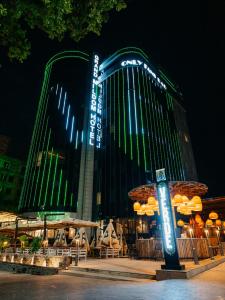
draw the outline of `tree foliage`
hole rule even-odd
[[[0,0],[0,45],[8,49],[8,55],[10,59],[16,59],[22,62],[27,58],[30,53],[31,45],[29,38],[29,33],[31,29],[39,29],[45,33],[51,39],[56,39],[60,41],[64,38],[65,34],[68,34],[73,40],[77,42],[91,32],[95,33],[99,36],[103,23],[108,21],[108,13],[115,8],[118,11],[126,7],[126,0]]]

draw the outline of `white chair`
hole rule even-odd
[[[47,253],[48,256],[56,256],[56,249],[50,248],[48,248]]]
[[[62,254],[62,249],[59,248],[56,250],[57,256],[61,256]]]
[[[70,250],[71,249],[62,249],[62,255],[65,256],[70,256],[71,255]]]

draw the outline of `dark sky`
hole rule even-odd
[[[127,9],[118,13],[112,13],[109,22],[104,25],[101,36],[90,35],[78,44],[67,39],[60,44],[55,41],[49,41],[40,31],[32,32],[32,53],[28,60],[22,64],[9,62],[4,52],[2,52],[0,75],[1,96],[0,121],[0,133],[12,136],[12,151],[18,158],[25,158],[27,154],[40,92],[44,66],[47,60],[58,51],[68,49],[77,49],[91,52],[96,49],[101,55],[106,56],[117,50],[121,47],[132,46],[140,47],[147,52],[154,62],[162,66],[180,87],[184,97],[188,123],[199,177],[199,181],[206,183],[209,188],[208,196],[219,196],[225,194],[225,155],[224,146],[225,114],[222,105],[224,101],[224,88],[225,22],[225,8],[224,1],[208,1],[191,0],[187,1],[139,0],[132,0]]]

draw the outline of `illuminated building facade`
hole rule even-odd
[[[186,121],[185,111],[182,105],[182,98],[176,87],[161,70],[154,67],[147,56],[142,50],[135,48],[126,48],[118,51],[103,62],[100,67],[103,97],[103,101],[106,105],[103,119],[104,129],[103,135],[104,145],[104,151],[102,161],[102,181],[101,190],[103,215],[120,217],[129,216],[132,211],[131,205],[126,193],[136,186],[155,181],[155,170],[165,168],[168,180],[196,180],[196,171]]]
[[[97,55],[90,56],[82,52],[74,51],[69,51],[55,55],[47,64],[44,79],[27,165],[24,183],[19,206],[20,211],[60,211],[77,213],[76,216],[82,219],[129,216],[132,212],[128,198],[128,191],[139,185],[155,181],[155,169],[165,168],[168,180],[196,180],[196,172],[181,97],[175,86],[161,70],[155,68],[150,62],[148,57],[142,50],[135,48],[126,48],[120,50],[101,63]]]
[[[88,82],[89,64],[90,60],[89,55],[83,52],[75,51],[66,51],[53,56],[46,65],[43,84],[36,119],[26,169],[24,183],[20,199],[19,210],[23,212],[76,212],[78,209],[78,199],[80,195],[85,200],[83,193],[84,187],[88,182],[84,182],[85,171],[91,173],[90,168],[93,168],[93,162],[87,162],[87,156],[88,151],[85,147],[85,142],[86,129],[83,125],[87,123],[86,108]],[[88,213],[92,209],[89,206]],[[83,216],[87,218],[91,216]]]

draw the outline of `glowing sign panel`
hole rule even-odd
[[[166,252],[171,255],[175,252],[174,240],[173,231],[173,225],[171,221],[172,216],[171,216],[170,212],[170,208],[167,202],[171,200],[169,199],[168,198],[168,194],[167,187],[166,183],[161,182],[158,187],[158,193],[161,211],[162,220],[163,232],[164,232],[165,248]]]
[[[121,62],[121,66],[125,67],[126,66],[143,66],[143,68],[147,70],[147,71],[166,91],[167,87],[166,86],[156,74],[151,70],[147,64],[142,62],[142,61],[134,59],[133,60],[129,60],[123,61]]]
[[[93,71],[92,78],[93,76],[92,82],[91,101],[90,106],[89,127],[89,145],[94,146],[96,141],[96,147],[99,148],[101,147],[102,127],[102,86],[98,81],[98,77],[99,59],[98,55],[94,55],[94,62]],[[97,92],[97,91],[99,90],[99,96]]]

